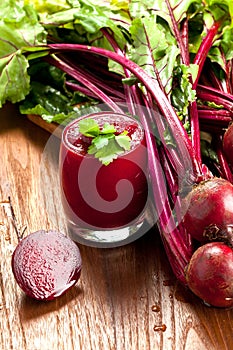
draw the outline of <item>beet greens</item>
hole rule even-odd
[[[185,274],[197,245],[202,245],[190,231],[192,224],[191,217],[188,226],[183,218],[189,214],[189,196],[192,203],[192,188],[207,182],[210,188],[215,177],[233,183],[232,164],[227,159],[222,143],[225,132],[232,120],[233,106],[233,64],[231,9],[227,2],[215,2],[198,0],[176,1],[178,0],[152,1],[149,8],[146,1],[133,0],[121,7],[121,3],[113,5],[104,3],[96,5],[90,1],[84,1],[70,5],[70,9],[55,13],[42,14],[31,6],[11,1],[11,6],[17,8],[21,16],[17,26],[15,43],[10,36],[6,37],[5,33],[10,33],[11,23],[0,21],[0,40],[4,45],[4,54],[0,53],[1,68],[0,73],[1,105],[7,101],[20,102],[20,112],[26,114],[32,113],[41,115],[45,120],[62,123],[68,117],[76,117],[81,110],[73,106],[84,104],[90,108],[97,108],[100,102],[115,112],[126,112],[139,117],[144,127],[147,142],[150,179],[161,237],[171,266],[178,280],[185,285],[189,285],[190,278]],[[9,4],[7,0],[0,7],[0,14],[4,14]],[[216,305],[213,300],[213,306],[224,305],[220,300]],[[24,72],[24,79],[16,79]],[[11,74],[15,75],[13,80],[7,79]],[[50,105],[45,103],[50,95]],[[223,228],[218,224],[220,235]],[[195,284],[194,292],[199,296]],[[22,29],[28,34],[22,36]],[[232,305],[228,298],[227,306]]]

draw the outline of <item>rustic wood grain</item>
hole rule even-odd
[[[99,249],[80,246],[83,262],[83,268],[81,278],[77,285],[63,296],[51,302],[39,302],[26,297],[16,284],[11,271],[11,256],[17,241],[11,220],[8,199],[10,195],[18,223],[27,226],[26,234],[39,229],[59,229],[65,231],[64,219],[60,204],[57,167],[59,140],[32,123],[25,116],[20,116],[12,105],[7,105],[0,112],[0,258],[0,349],[7,350],[126,350],[218,350],[233,349],[233,310],[209,308],[176,282],[170,269],[157,231],[153,229],[134,243],[116,249]]]

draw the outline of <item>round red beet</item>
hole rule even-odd
[[[231,227],[233,223],[233,185],[227,180],[220,178],[213,178],[202,182],[193,188],[193,190],[188,194],[185,202],[186,208],[186,212],[184,215],[184,225],[187,231],[192,237],[201,242],[209,241],[217,239],[217,234],[221,235],[221,233],[228,234],[227,226]]]
[[[233,250],[228,246],[221,242],[211,242],[199,247],[194,253],[191,259],[186,272],[186,277],[188,285],[191,290],[195,294],[208,304],[217,307],[233,307]]]
[[[233,164],[233,124],[231,123],[228,128],[224,134],[223,139],[223,150],[226,157],[228,161],[232,166]]]
[[[63,294],[80,279],[82,263],[80,252],[78,247],[72,240],[61,233],[56,231],[47,231],[41,230],[30,234],[20,241],[15,250],[12,257],[12,271],[17,282],[23,291],[29,296],[39,300],[51,300]]]

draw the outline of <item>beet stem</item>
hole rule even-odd
[[[222,149],[222,139],[219,135],[215,135],[215,141],[217,148],[217,154],[220,166],[222,172],[222,176],[230,182],[233,183],[233,176],[229,166]]]
[[[98,54],[109,58],[117,62],[130,71],[142,82],[153,97],[162,111],[168,123],[176,136],[178,145],[180,137],[184,140],[188,151],[193,162],[193,166],[197,174],[199,174],[200,170],[194,156],[192,145],[186,130],[185,130],[174,109],[161,89],[157,81],[153,79],[140,67],[135,63],[128,59],[112,51],[96,47],[86,45],[76,44],[50,44],[48,46],[52,53],[64,51],[80,51],[89,52],[94,54]]]
[[[85,75],[75,69],[67,64],[65,62],[58,58],[53,56],[50,56],[45,58],[46,61],[52,65],[53,65],[60,69],[66,73],[80,82],[96,95],[97,98],[99,98],[105,103],[113,110],[119,113],[123,113],[122,109],[107,95],[95,85],[86,78]]]
[[[198,65],[199,66],[198,73],[196,79],[193,84],[193,89],[196,89],[205,61],[209,51],[213,44],[214,39],[217,33],[220,26],[220,23],[218,22],[214,22],[214,23],[209,30],[205,38],[203,39],[198,51],[194,59],[193,63]]]

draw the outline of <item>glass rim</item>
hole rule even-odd
[[[140,127],[141,133],[139,141],[136,146],[131,149],[127,151],[125,151],[116,158],[120,158],[130,153],[138,148],[141,144],[145,136],[145,132],[142,123],[137,119],[131,115],[130,115],[123,113],[111,111],[100,111],[98,112],[88,113],[75,119],[70,121],[64,128],[62,131],[61,140],[61,142],[67,149],[72,151],[78,154],[82,157],[84,157],[88,155],[84,155],[77,151],[77,147],[72,144],[68,139],[67,134],[68,129],[73,125],[77,123],[81,120],[85,118],[90,118],[101,115],[105,115],[123,116],[136,122]],[[145,146],[146,148],[146,143]]]

